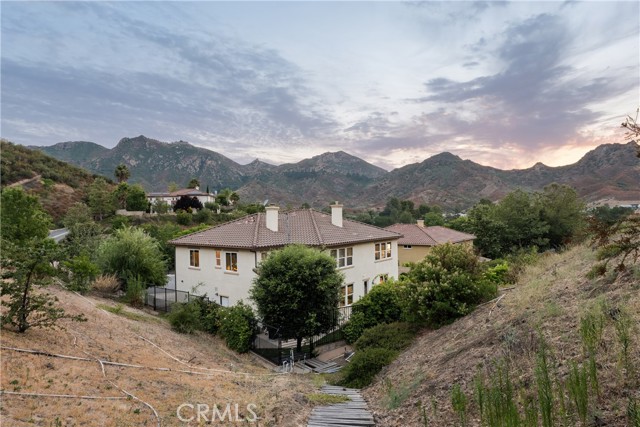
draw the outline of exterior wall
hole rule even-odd
[[[398,262],[401,267],[405,264],[409,262],[418,262],[422,260],[431,250],[433,246],[426,246],[412,245],[412,249],[405,249],[402,245],[398,245]],[[463,245],[469,248],[473,247],[473,240],[468,241],[460,242],[459,245]]]
[[[366,243],[349,246],[340,246],[343,247],[353,247],[353,265],[337,269],[344,274],[344,285],[353,284],[353,302],[355,303],[365,295],[364,281],[366,280],[368,291],[381,282],[381,276],[386,274],[390,278],[398,279],[398,249],[397,240],[392,240],[392,257],[381,260],[375,260],[375,242]],[[330,251],[330,248],[325,251]]]
[[[409,262],[418,262],[422,260],[430,251],[432,247],[430,246],[424,246],[412,245],[411,249],[405,249],[402,245],[398,245],[398,260],[400,267]]]
[[[247,250],[235,250],[221,249],[221,268],[216,268],[215,248],[193,248],[178,246],[176,250],[176,282],[178,290],[189,291],[196,287],[194,294],[202,295],[206,294],[212,300],[220,303],[220,296],[225,296],[229,298],[229,304],[234,305],[241,299],[247,302],[252,281],[255,276],[253,269],[255,265],[255,253]],[[225,269],[226,252],[237,253],[237,272],[230,272]],[[190,249],[199,249],[200,268],[190,267]]]
[[[241,299],[249,304],[249,290],[256,275],[253,270],[261,259],[261,253],[247,250],[221,250],[221,268],[215,268],[215,248],[193,248],[178,246],[176,250],[176,284],[178,290],[190,291],[200,283],[203,283],[194,292],[200,295],[206,294],[210,299],[220,303],[220,296],[229,296],[229,304],[234,305]],[[344,284],[354,284],[353,302],[357,301],[365,294],[364,281],[367,281],[369,290],[381,281],[381,275],[386,275],[390,278],[398,278],[398,250],[397,241],[392,241],[392,257],[382,260],[375,261],[375,242],[353,245],[344,247],[353,247],[353,265],[338,269],[345,275]],[[234,273],[225,270],[225,255],[228,251],[238,253],[238,271]],[[199,249],[199,268],[190,267],[190,249]]]

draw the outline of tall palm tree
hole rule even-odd
[[[120,183],[124,182],[128,180],[130,176],[130,172],[127,167],[127,166],[123,164],[119,164],[116,168],[114,174],[119,183]]]

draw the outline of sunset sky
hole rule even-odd
[[[293,162],[328,151],[343,150],[389,170],[447,151],[482,164],[508,169],[528,167],[539,161],[552,166],[572,163],[598,144],[624,141],[620,123],[640,105],[640,2],[365,2],[1,2],[1,136],[23,145],[46,145],[73,140],[92,141],[112,148],[120,138],[141,135],[168,142],[182,140],[214,150],[244,164],[256,158],[275,164]]]

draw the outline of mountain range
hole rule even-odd
[[[183,141],[167,143],[141,136],[133,138],[123,138],[112,150],[87,141],[62,142],[48,147],[32,147],[61,160],[80,166],[94,173],[112,177],[117,164],[126,164],[131,173],[130,182],[140,184],[148,191],[165,191],[171,181],[183,186],[192,178],[198,178],[202,188],[209,187],[212,191],[227,188],[236,190],[244,202],[261,202],[268,199],[270,203],[297,206],[305,202],[315,207],[326,207],[330,201],[339,200],[350,208],[370,208],[384,205],[389,197],[412,200],[416,203],[436,204],[449,210],[465,209],[483,198],[497,200],[515,189],[538,190],[553,182],[571,185],[588,201],[607,199],[640,200],[640,159],[636,155],[639,148],[636,142],[602,145],[589,152],[578,162],[566,166],[552,167],[539,163],[530,168],[518,170],[503,170],[481,165],[446,152],[431,157],[419,163],[407,165],[389,172],[342,151],[322,154],[299,162],[275,166],[258,160],[242,165],[216,152],[195,146]]]

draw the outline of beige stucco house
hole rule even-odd
[[[448,243],[461,244],[471,246],[475,237],[474,235],[458,231],[442,226],[425,226],[423,220],[418,220],[416,224],[394,224],[384,229],[404,235],[398,241],[398,257],[399,269],[401,273],[409,270],[404,264],[411,262],[418,262],[422,260],[434,246],[441,244]]]
[[[265,213],[258,213],[170,241],[176,248],[176,289],[188,291],[197,286],[196,293],[205,294],[222,305],[232,305],[241,300],[248,301],[250,288],[256,275],[254,270],[270,251],[291,244],[303,244],[321,249],[336,258],[336,267],[345,275],[341,305],[348,306],[359,300],[375,285],[387,279],[398,277],[398,245],[399,233],[354,221],[343,219],[342,205],[334,204],[330,214],[308,209],[299,209],[282,212],[275,206],[268,206]]]

